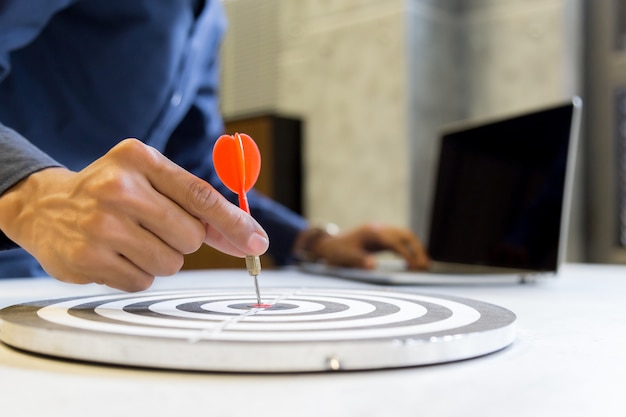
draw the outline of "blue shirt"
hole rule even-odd
[[[219,109],[219,49],[226,22],[221,1],[211,0],[4,0],[0,9],[0,150],[0,193],[31,172],[57,163],[77,171],[101,156],[123,138],[135,137],[156,148],[181,166],[206,180],[234,202],[234,195],[223,186],[214,172],[210,155],[215,140],[224,131]],[[253,192],[248,196],[252,213],[270,235],[270,251],[279,264],[287,262],[297,233],[307,225],[303,218],[258,193]],[[0,252],[0,276],[21,276],[41,273],[21,249]],[[7,157],[13,152],[24,151],[24,147],[32,148],[25,154],[37,156],[16,165]],[[33,168],[24,170],[25,162]]]

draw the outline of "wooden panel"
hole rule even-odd
[[[281,203],[295,211],[301,214],[301,191],[300,120],[270,115],[259,115],[227,121],[226,130],[227,134],[245,133],[251,136],[258,145],[262,158],[262,168],[255,189]],[[199,250],[191,255],[186,255],[184,269],[231,268],[245,268],[245,260],[224,254],[205,245]],[[261,257],[263,268],[270,268],[275,265],[269,254]]]

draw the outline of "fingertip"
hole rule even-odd
[[[365,257],[364,258],[362,262],[362,268],[369,270],[374,270],[377,266],[377,262],[375,257],[370,255]]]
[[[411,262],[411,268],[409,269],[416,270],[428,270],[430,267],[430,262],[429,258],[425,256],[421,256],[415,261]]]
[[[154,282],[156,277],[147,273],[145,276],[140,279],[138,279],[128,282],[125,286],[125,288],[119,288],[127,292],[131,292],[132,293],[144,291],[150,288]]]
[[[250,237],[247,242],[247,247],[252,255],[258,256],[264,254],[268,249],[269,245],[269,241],[266,235],[263,235],[255,231]]]

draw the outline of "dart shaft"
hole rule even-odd
[[[254,277],[254,282],[257,300],[257,302],[260,306],[261,302],[260,291],[259,289],[257,276],[261,273],[261,267],[260,258],[257,256],[252,256],[250,255],[245,257],[246,265],[249,274]]]
[[[262,305],[259,287],[258,282],[257,275],[254,275],[254,282],[256,294],[257,301],[257,305],[260,306]]]
[[[239,204],[240,208],[249,214],[250,214],[250,211],[246,193],[241,191],[238,195]]]

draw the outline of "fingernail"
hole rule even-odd
[[[253,233],[246,244],[251,252],[251,255],[260,255],[266,252],[268,248],[269,244],[268,238],[258,233]]]

